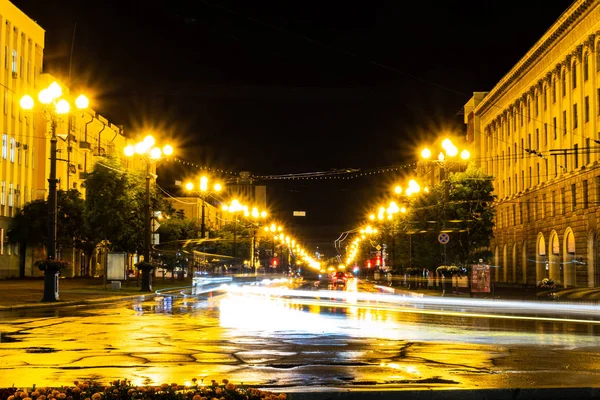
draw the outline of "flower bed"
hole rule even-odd
[[[123,379],[106,386],[99,383],[87,381],[82,383],[75,381],[73,387],[47,388],[38,388],[34,386],[31,391],[14,388],[0,389],[0,400],[137,400],[211,400],[215,399],[222,400],[285,400],[287,395],[283,393],[279,394],[241,386],[237,386],[225,379],[220,384],[214,380],[209,384],[200,383],[195,379],[188,385],[180,385],[175,383],[158,386],[135,386],[129,380]]]
[[[540,288],[545,289],[555,289],[556,287],[554,280],[553,280],[549,278],[545,278],[541,281]]]

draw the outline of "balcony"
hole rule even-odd
[[[79,149],[84,150],[91,150],[91,143],[84,141],[80,141],[79,144]]]

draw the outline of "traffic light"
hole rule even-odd
[[[273,258],[272,261],[272,265],[276,267],[278,264],[278,260],[275,258]]]

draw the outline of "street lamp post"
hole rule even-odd
[[[49,262],[44,272],[44,292],[42,302],[54,302],[58,300],[58,290],[57,275],[59,271],[55,268],[50,267],[51,262],[56,260],[57,213],[57,179],[56,175],[57,153],[57,141],[56,128],[61,115],[65,115],[69,113],[71,106],[67,99],[61,98],[63,94],[61,86],[57,82],[53,82],[49,87],[41,90],[38,94],[38,100],[43,106],[43,114],[50,123],[51,130],[50,149],[50,171],[48,181],[49,185],[48,200],[48,226],[47,249],[47,258]],[[21,98],[20,103],[21,108],[25,110],[32,110],[35,105],[34,99],[30,95],[26,95]],[[75,105],[77,109],[86,109],[89,105],[89,100],[83,94],[75,99]]]
[[[205,176],[201,176],[199,180],[198,191],[199,196],[202,200],[201,211],[201,238],[204,239],[206,238],[205,207],[206,207],[206,197],[210,194],[209,185],[209,178]],[[213,185],[212,191],[216,193],[220,192],[222,189],[222,185],[218,182]],[[192,182],[188,182],[185,187],[189,191],[193,191],[195,187]]]
[[[257,207],[253,207],[251,211],[247,205],[242,205],[237,199],[233,199],[230,204],[225,204],[222,208],[223,210],[233,214],[234,218],[234,231],[233,254],[234,259],[237,258],[237,224],[238,222],[237,213],[243,212],[244,217],[253,219],[254,220],[251,224],[253,231],[253,236],[251,239],[251,250],[252,252],[250,262],[251,267],[255,267],[255,258],[254,254],[255,246],[255,230],[258,218],[267,218],[267,211],[259,211]],[[242,265],[242,274],[243,272],[243,262]]]
[[[170,156],[173,152],[173,147],[167,144],[163,148],[155,147],[155,140],[153,136],[149,135],[140,142],[134,145],[129,145],[125,147],[124,152],[127,157],[132,157],[137,154],[141,157],[145,164],[145,191],[144,214],[144,237],[143,260],[144,264],[139,263],[138,267],[142,272],[142,277],[141,292],[152,292],[151,277],[151,272],[153,268],[150,262],[151,233],[151,210],[150,193],[151,165],[158,163],[163,155]]]
[[[448,178],[447,163],[452,160],[460,154],[460,158],[463,162],[467,162],[470,157],[470,153],[466,148],[459,152],[459,149],[454,145],[450,139],[446,138],[441,143],[442,150],[438,155],[437,161],[433,161],[438,163],[440,170],[440,181],[444,183],[443,210],[442,232],[446,230],[446,204],[449,199],[449,185]],[[426,148],[421,151],[421,158],[424,160],[429,160],[432,154],[431,149]],[[446,244],[442,244],[443,248],[444,264],[445,266],[447,263]]]
[[[253,220],[252,225],[252,234],[251,257],[251,261],[250,263],[255,272],[255,275],[257,275],[256,258],[256,230],[258,226],[258,220],[267,218],[267,212],[263,210],[259,212],[258,207],[253,207],[249,215]]]

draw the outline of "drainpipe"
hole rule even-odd
[[[103,122],[101,121],[99,122],[103,123],[103,128],[99,131],[98,136],[98,156],[100,156],[101,142],[101,133],[105,130],[106,126],[107,125]]]
[[[84,135],[84,140],[87,144],[88,142],[88,125],[94,121],[94,116],[90,114],[91,118],[91,120],[85,124]],[[87,173],[87,152],[85,152],[84,155],[84,173]]]

